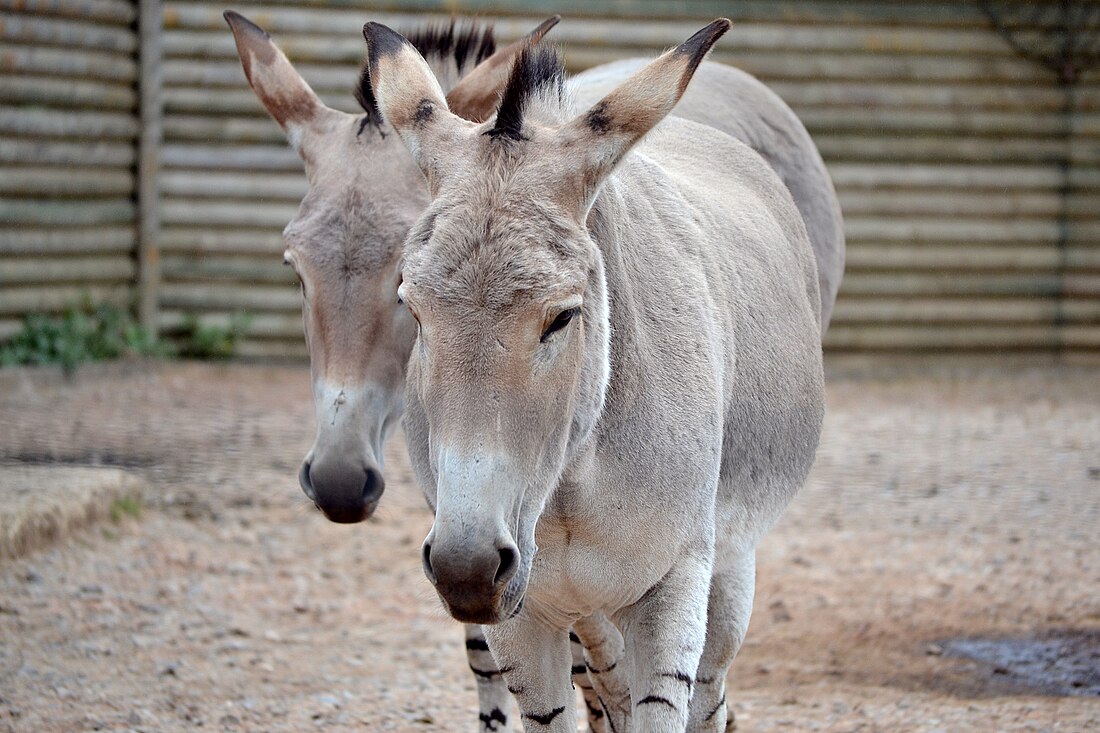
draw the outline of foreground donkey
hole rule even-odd
[[[397,136],[387,132],[375,108],[368,83],[358,90],[366,115],[350,115],[325,106],[261,27],[229,10],[224,15],[232,31],[245,74],[254,91],[303,159],[310,187],[296,218],[286,227],[287,260],[301,279],[305,330],[309,350],[318,427],[316,440],[299,473],[303,490],[332,521],[355,522],[371,515],[382,493],[381,445],[401,414],[406,366],[415,336],[415,323],[396,296],[401,246],[409,228],[430,200],[422,177]],[[454,27],[428,28],[416,36],[417,46],[448,86],[455,109],[473,120],[493,115],[514,57],[525,44],[536,42],[559,21],[556,16],[545,21],[523,40],[497,51],[491,31],[472,25],[456,35]],[[478,684],[480,725],[491,732],[505,729],[510,696],[476,624],[466,628],[468,659]],[[585,692],[599,731],[604,711],[591,692],[578,640],[574,645],[578,671],[575,683]],[[597,620],[590,622],[597,633],[602,626]]]
[[[823,413],[818,272],[805,225],[786,187],[764,160],[743,144],[709,127],[671,117],[633,154],[630,149],[671,111],[709,48],[730,26],[721,19],[648,65],[585,112],[575,115],[564,94],[561,61],[546,49],[525,50],[514,67],[495,121],[478,125],[451,114],[441,87],[415,48],[383,25],[366,24],[371,82],[380,109],[426,176],[434,200],[408,236],[399,292],[419,322],[409,368],[405,430],[414,469],[436,516],[423,550],[425,572],[455,619],[486,625],[487,640],[530,729],[575,732],[567,630],[577,621],[603,611],[623,630],[634,731],[721,730],[725,724],[725,673],[745,635],[752,603],[756,544],[804,481],[814,458]]]

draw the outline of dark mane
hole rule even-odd
[[[525,46],[515,60],[503,95],[494,126],[486,134],[494,138],[517,140],[526,139],[522,132],[524,117],[531,99],[538,96],[552,95],[559,103],[563,99],[565,74],[564,63],[560,51],[556,46],[545,44]]]
[[[493,54],[497,50],[492,24],[482,25],[475,21],[469,21],[460,25],[453,19],[448,23],[423,26],[403,35],[420,53],[430,63],[434,60],[442,61],[453,60],[459,76]],[[363,60],[354,96],[367,115],[360,126],[360,132],[369,124],[380,125],[382,119],[371,84],[367,61]]]

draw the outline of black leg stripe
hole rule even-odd
[[[666,698],[659,696],[650,695],[638,701],[636,706],[640,706],[646,704],[663,704],[674,710],[678,710],[677,706],[671,701]]]
[[[499,726],[507,726],[507,716],[498,708],[494,708],[488,715],[484,714],[479,714],[479,718],[487,731],[496,731]]]
[[[607,705],[599,694],[597,692],[597,699],[603,709],[605,714],[612,733],[617,733],[614,721],[614,717],[610,715],[607,709]]]
[[[708,721],[712,719],[717,713],[726,703],[726,697],[724,694],[718,703],[710,713],[706,716],[705,720]]]
[[[604,669],[597,669],[586,663],[587,671],[593,674],[603,674],[611,671],[615,669],[617,665],[617,662],[613,662],[610,666]]]
[[[571,669],[571,675],[578,675],[583,674],[587,672],[587,665],[581,664],[579,665],[573,665]]]
[[[569,634],[569,639],[572,643],[576,644],[580,644],[582,643],[579,638],[574,632],[570,631]]]
[[[564,706],[554,709],[546,714],[524,714],[523,717],[544,726],[548,725],[560,714],[565,710]]]
[[[486,679],[490,679],[512,671],[511,667],[506,668],[485,670],[476,668],[470,664],[470,668],[473,673],[480,678]]]
[[[697,684],[701,684],[706,685],[712,684],[716,681],[714,677],[705,678],[707,677],[697,677],[695,681]]]
[[[677,671],[673,673],[662,673],[658,676],[674,679],[685,684],[690,691],[693,685],[693,681],[690,676],[680,671]]]

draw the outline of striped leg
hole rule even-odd
[[[572,630],[569,634],[572,658],[572,680],[573,686],[581,691],[587,709],[588,729],[593,733],[607,733],[605,715],[589,676],[585,661],[584,648],[576,634]]]
[[[584,655],[581,669],[585,670],[585,683],[589,685],[589,689],[582,688],[588,710],[591,730],[606,733],[625,733],[630,730],[630,715],[631,709],[630,692],[626,680],[626,665],[619,666],[624,659],[624,639],[616,626],[600,612],[590,617],[576,621],[571,638],[578,640],[583,647]],[[574,679],[576,685],[578,666],[574,661]]]
[[[751,549],[729,560],[717,560],[721,567],[716,568],[709,595],[707,636],[704,650],[696,676],[695,692],[691,702],[689,730],[693,733],[723,733],[727,726],[726,676],[728,669],[741,645],[746,633],[752,608],[755,584],[755,550]]]
[[[533,619],[523,611],[517,617],[482,629],[511,693],[518,703],[524,728],[529,733],[577,733],[576,698],[571,683],[571,649],[567,631],[547,626]]]
[[[704,646],[707,623],[707,603],[712,568],[709,553],[683,557],[656,586],[651,589],[637,603],[621,612],[620,619],[624,634],[633,709],[631,730],[637,733],[682,733],[686,730],[695,678]]]
[[[483,733],[500,733],[508,730],[508,716],[511,698],[504,680],[490,651],[480,626],[468,624],[465,627],[467,657],[471,670],[476,678],[479,702],[479,721],[478,732]]]

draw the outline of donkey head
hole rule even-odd
[[[422,176],[395,134],[387,129],[375,105],[369,77],[363,73],[357,95],[367,115],[350,115],[325,106],[265,31],[231,10],[224,15],[234,35],[245,74],[253,90],[302,158],[310,188],[295,217],[285,229],[285,263],[295,269],[302,287],[305,334],[309,351],[317,422],[317,437],[298,474],[305,494],[334,522],[358,522],[372,514],[383,492],[382,443],[402,412],[406,363],[415,338],[415,322],[397,296],[402,242],[429,200]],[[520,42],[495,51],[491,30],[472,27],[456,35],[453,26],[421,33],[420,47],[433,54],[452,85],[469,64],[479,64],[451,89],[459,100],[457,112],[479,119],[491,113],[485,106],[504,84],[500,71],[525,44]],[[557,23],[557,17],[545,21],[523,41],[535,42]]]
[[[562,64],[553,49],[528,48],[515,61],[495,121],[479,125],[454,115],[424,60],[406,40],[384,26],[368,22],[369,70],[381,113],[403,139],[429,182],[433,202],[407,238],[399,293],[418,322],[418,335],[409,366],[409,438],[426,449],[427,465],[418,467],[419,478],[434,496],[436,518],[423,550],[424,569],[455,619],[492,624],[516,612],[524,594],[535,549],[535,527],[550,495],[599,418],[609,375],[609,312],[601,252],[589,236],[589,223],[598,228],[600,213],[589,214],[603,183],[634,144],[672,110],[704,55],[730,24],[721,19],[648,65],[584,114],[566,118]]]

